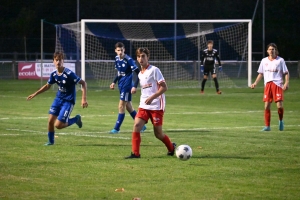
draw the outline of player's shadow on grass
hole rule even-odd
[[[193,156],[192,158],[207,159],[243,159],[241,160],[247,159],[251,159],[251,157],[236,156],[232,155],[204,155],[200,156],[196,155],[197,156]]]
[[[192,130],[188,129],[186,130],[182,129],[178,130],[174,130],[170,129],[172,130],[165,130],[163,131],[167,133],[168,132],[176,132],[174,133],[178,132],[182,132],[180,133],[185,132],[210,132],[212,131],[201,129],[197,129],[193,130],[192,128]]]
[[[122,146],[126,147],[130,147],[132,146],[131,143],[127,144],[104,144],[98,143],[100,144],[78,144],[73,146],[80,146],[85,147],[89,146],[93,147],[91,146],[108,147],[122,147]],[[159,147],[162,145],[145,144],[141,145],[142,146],[151,146],[151,147],[155,146]]]

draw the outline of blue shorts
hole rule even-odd
[[[132,97],[131,91],[131,87],[130,89],[126,88],[128,89],[121,89],[120,92],[120,100],[127,102],[131,101]]]
[[[64,99],[55,98],[50,108],[49,113],[57,117],[58,120],[64,123],[67,123],[68,121],[74,106],[75,105],[71,102],[63,100]]]

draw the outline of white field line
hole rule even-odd
[[[72,132],[67,133],[61,132],[57,132],[54,134],[59,135],[70,135],[86,137],[105,138],[118,139],[129,140],[132,138],[126,137],[111,136],[95,135],[91,135],[94,134],[109,134],[109,132],[107,131],[103,131],[101,132]],[[163,130],[167,132],[170,131],[183,131],[212,130],[216,130],[235,129],[249,129],[256,128],[258,129],[263,127],[263,125],[259,126],[248,126],[228,127],[213,127],[207,128],[203,127],[197,128],[189,128],[183,129],[185,128],[179,129],[165,129]],[[7,131],[24,132],[42,134],[46,134],[46,132],[37,131],[31,130],[11,129],[6,129]],[[294,124],[296,125],[285,125],[285,127],[300,127],[300,123],[299,125]],[[121,132],[128,133],[129,133],[133,130],[124,130]],[[3,135],[21,135],[19,134],[0,134],[0,136]],[[270,127],[277,127],[277,125],[273,125]],[[152,130],[148,130],[148,132],[151,131],[152,133]]]
[[[209,114],[213,115],[214,114],[241,114],[256,113],[263,112],[263,110],[255,110],[253,111],[229,111],[231,112],[226,111],[208,112],[186,112],[170,113],[166,112],[165,115],[196,115]],[[11,120],[28,119],[47,119],[48,117],[49,116],[45,116],[43,117],[13,117],[9,118],[9,117],[0,118],[0,120]],[[115,116],[118,114],[109,114],[105,115],[86,115],[81,117],[87,118],[102,117],[106,117]]]
[[[90,135],[93,134],[102,134],[104,133],[109,134],[109,132],[77,132],[71,133],[57,132],[54,134],[59,135],[69,135],[85,137],[103,138],[118,139],[126,140],[130,140],[132,138],[126,137],[109,136],[97,135]],[[46,134],[46,132],[37,131],[31,130],[11,129],[6,129],[7,131],[24,132],[33,133],[42,134]]]
[[[186,112],[170,113],[166,112],[165,115],[202,115],[206,114],[204,115],[225,114],[240,114],[259,113],[263,113],[263,110],[254,110],[252,111],[226,111],[208,112]],[[44,119],[48,119],[48,116],[43,116],[45,117],[8,117],[0,118],[0,120],[15,120],[26,119],[35,120]],[[114,117],[118,114],[108,114],[106,115],[84,115],[81,117],[85,118],[104,117]],[[288,111],[289,113],[296,112],[298,111]],[[275,110],[271,112],[277,113],[277,111]]]

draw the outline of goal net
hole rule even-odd
[[[150,64],[159,67],[163,74],[169,87],[180,88],[195,88],[200,86],[203,75],[200,70],[200,55],[201,51],[207,48],[207,40],[214,40],[214,46],[219,52],[223,68],[222,72],[217,71],[220,87],[247,87],[251,82],[251,44],[251,25],[251,20],[83,20],[80,22],[66,24],[56,25],[56,50],[64,52],[68,60],[80,61],[81,65],[76,72],[95,86],[99,88],[108,88],[108,87],[117,73],[114,66],[114,59],[116,55],[114,51],[114,45],[118,42],[123,42],[125,45],[125,52],[134,59],[136,59],[135,52],[138,47],[147,47],[150,51]],[[209,85],[213,85],[211,81]]]

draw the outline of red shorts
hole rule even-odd
[[[275,84],[275,83],[271,81],[272,82],[268,82],[265,87],[264,91],[264,95],[263,100],[265,102],[273,102],[273,100],[276,102],[283,101],[283,89]]]
[[[139,108],[136,117],[145,120],[147,124],[149,117],[151,121],[154,126],[162,126],[163,122],[163,118],[164,112],[163,110],[148,110],[141,108]]]

